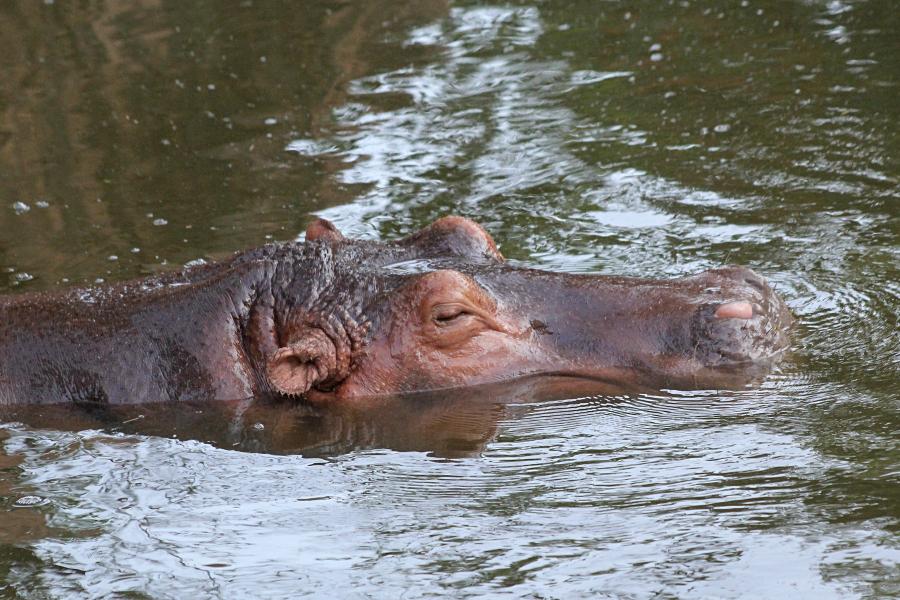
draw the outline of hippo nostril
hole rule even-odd
[[[754,306],[750,302],[742,301],[738,301],[720,305],[713,314],[717,319],[727,319],[731,318],[746,319],[751,319],[754,314]]]

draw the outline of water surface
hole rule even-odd
[[[661,2],[308,2],[301,3],[6,3],[0,15],[0,291],[14,293],[127,279],[300,234],[314,213],[332,219],[350,236],[384,240],[409,233],[450,212],[484,223],[511,260],[555,270],[674,277],[729,263],[746,264],[772,279],[798,319],[793,353],[758,389],[672,394],[621,394],[528,403],[515,387],[330,410],[245,405],[149,407],[131,414],[46,413],[25,423],[6,423],[0,464],[0,593],[9,598],[130,597],[157,598],[342,597],[885,598],[900,595],[900,333],[900,129],[899,14],[890,0]]]

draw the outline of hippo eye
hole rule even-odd
[[[440,326],[446,326],[463,317],[471,315],[461,304],[442,304],[432,308],[432,317],[435,323]]]

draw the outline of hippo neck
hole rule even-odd
[[[256,392],[252,368],[245,355],[241,338],[250,310],[260,290],[266,290],[274,269],[270,261],[239,256],[224,263],[202,266],[182,272],[109,286],[70,290],[56,294],[27,294],[5,300],[0,306],[0,405],[72,402],[95,407],[110,404],[192,400],[234,399],[251,396]]]

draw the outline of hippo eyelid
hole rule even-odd
[[[491,313],[469,303],[457,302],[443,302],[432,307],[432,321],[436,327],[441,328],[467,323],[478,323],[485,329],[500,331],[504,329]]]
[[[466,308],[466,306],[460,303],[443,303],[434,306],[431,311],[434,322],[439,325],[446,325],[458,318],[467,315],[474,315],[471,311]]]

